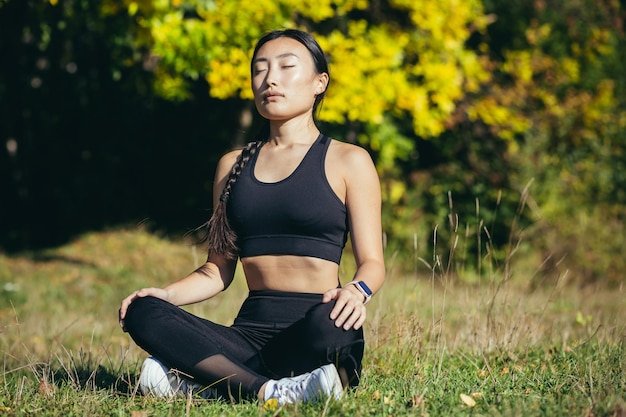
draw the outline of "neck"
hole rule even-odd
[[[311,144],[319,136],[320,132],[311,117],[307,119],[291,119],[287,121],[270,121],[270,131],[268,141],[278,145],[307,144]]]

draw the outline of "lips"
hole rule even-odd
[[[264,100],[270,100],[273,98],[283,97],[284,95],[280,93],[273,91],[269,91],[271,92],[268,92],[263,95]]]

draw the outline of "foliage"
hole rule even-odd
[[[157,71],[158,90],[170,97],[185,97],[184,80],[206,75],[211,95],[220,98],[235,96],[250,98],[248,65],[252,46],[261,33],[276,27],[303,27],[314,33],[329,56],[333,82],[321,118],[330,124],[347,126],[347,135],[373,151],[384,182],[385,200],[395,214],[386,216],[387,234],[404,253],[412,235],[423,245],[433,226],[445,220],[449,192],[457,201],[465,215],[482,199],[483,207],[498,207],[501,213],[484,213],[500,223],[491,237],[497,249],[509,239],[503,232],[516,216],[517,199],[528,181],[534,179],[534,196],[548,219],[556,206],[550,203],[551,198],[559,199],[574,186],[582,204],[610,195],[610,205],[624,205],[622,171],[609,169],[611,165],[623,163],[623,124],[626,118],[617,103],[618,31],[610,17],[620,11],[619,3],[608,1],[600,4],[582,1],[559,6],[560,14],[542,3],[512,9],[525,11],[527,20],[518,20],[509,44],[490,38],[499,33],[498,18],[506,23],[516,19],[499,6],[485,12],[480,2],[396,2],[370,7],[364,2],[327,2],[314,9],[291,2],[253,3],[221,2],[179,2],[173,9],[166,4],[143,25],[151,29],[154,40],[153,53],[158,56],[165,78]],[[422,166],[420,140],[436,137],[436,165]],[[547,154],[565,152],[571,157],[565,166],[558,160],[544,163]],[[471,226],[480,240],[482,219],[478,218]],[[409,160],[417,154],[417,159],[403,169],[396,166],[398,160]],[[555,194],[554,187],[565,174],[564,190]],[[405,180],[406,176],[423,180],[429,178],[424,185]],[[419,216],[426,216],[413,228],[405,228]],[[573,17],[582,13],[587,24],[581,25]],[[429,170],[423,174],[410,174],[413,169]],[[470,253],[481,249],[473,244]],[[540,146],[544,137],[550,145]],[[561,172],[551,175],[553,166]]]
[[[490,79],[487,69],[476,51],[466,48],[465,43],[473,33],[484,31],[491,18],[484,15],[480,1],[453,1],[445,4],[432,0],[416,2],[395,0],[388,3],[372,4],[362,0],[326,0],[311,7],[306,3],[285,0],[250,2],[228,1],[203,2],[192,1],[165,2],[145,3],[128,2],[128,9],[143,16],[140,24],[152,33],[153,44],[150,52],[159,59],[156,81],[159,91],[167,97],[186,98],[185,80],[206,76],[212,97],[221,98],[237,96],[251,99],[249,69],[252,47],[261,34],[272,29],[288,27],[303,27],[314,34],[329,56],[333,84],[325,103],[322,119],[332,123],[358,122],[380,124],[386,114],[410,117],[416,135],[426,137],[438,136],[447,128],[458,101],[469,93],[476,92],[482,83]]]
[[[500,82],[494,95],[528,120],[529,129],[510,146],[507,153],[513,181],[521,182],[533,179],[534,216],[538,223],[529,235],[546,258],[565,260],[565,265],[575,271],[578,280],[585,282],[602,281],[618,285],[623,280],[624,250],[626,211],[626,178],[623,173],[626,153],[626,106],[623,99],[625,84],[620,62],[624,62],[624,37],[622,23],[614,18],[624,11],[616,1],[552,1],[549,7],[541,1],[527,8],[528,18],[526,25],[521,25],[516,45],[502,45],[500,52],[504,56],[500,76],[508,82]]]
[[[144,221],[161,230],[187,231],[201,224],[208,214],[213,168],[220,153],[253,135],[258,121],[250,116],[249,61],[252,45],[261,34],[274,28],[297,27],[311,31],[329,54],[332,84],[320,115],[327,133],[370,149],[382,179],[387,247],[403,260],[430,256],[430,238],[436,227],[443,247],[452,247],[455,236],[444,229],[456,216],[467,220],[456,231],[473,238],[464,250],[463,268],[477,268],[476,255],[489,249],[495,255],[505,250],[513,223],[526,231],[527,244],[540,251],[539,258],[558,259],[559,268],[573,269],[582,281],[604,280],[618,286],[623,280],[626,171],[624,6],[617,0],[528,1],[344,0],[301,1],[147,0],[5,0],[0,2],[0,45],[8,58],[0,68],[0,139],[7,151],[0,152],[0,184],[7,198],[0,207],[0,243],[5,250],[55,245],[82,231]],[[520,210],[520,200],[531,182],[528,208]]]
[[[5,2],[0,9],[0,45],[5,57],[0,68],[0,187],[3,193],[0,209],[0,247],[6,250],[51,246],[71,239],[75,233],[120,224],[146,222],[153,226],[182,233],[203,223],[211,206],[210,193],[214,168],[220,154],[231,147],[238,128],[239,100],[216,100],[206,96],[206,85],[197,85],[189,93],[195,100],[182,103],[167,102],[153,92],[153,64],[147,51],[152,35],[136,23],[136,18],[115,2],[61,0],[56,2],[18,0]]]
[[[435,140],[427,142],[417,141],[412,161],[403,166],[404,179],[386,219],[399,219],[390,229],[395,235],[399,253],[410,253],[411,249],[426,253],[424,225],[440,230],[456,215],[469,220],[474,212],[475,220],[459,227],[476,237],[468,252],[475,254],[485,253],[488,246],[500,251],[509,239],[507,232],[516,221],[525,234],[526,243],[539,250],[541,258],[549,259],[544,272],[570,270],[573,280],[581,282],[603,282],[618,285],[623,282],[625,226],[626,212],[624,164],[626,152],[624,88],[626,84],[623,76],[624,48],[623,22],[617,18],[624,9],[615,1],[594,2],[581,0],[573,2],[485,2],[485,12],[495,18],[484,33],[479,33],[468,42],[481,51],[487,44],[492,78],[475,94],[468,94],[457,106],[454,118],[457,122]],[[530,183],[530,207],[520,212],[517,206]],[[442,234],[444,246],[453,246],[455,236]],[[486,233],[481,232],[481,224],[490,226]]]

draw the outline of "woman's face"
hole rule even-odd
[[[258,51],[252,62],[252,88],[257,109],[262,116],[270,120],[282,121],[306,114],[311,115],[315,97],[325,91],[328,80],[328,74],[318,74],[315,69],[313,59],[307,48],[298,41],[287,37],[282,37],[267,42]]]

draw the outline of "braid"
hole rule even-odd
[[[247,144],[243,149],[232,168],[218,202],[211,217],[208,222],[208,248],[209,254],[213,253],[222,255],[229,259],[236,259],[238,253],[237,238],[236,234],[232,229],[229,223],[227,213],[227,205],[233,185],[238,179],[244,167],[252,156],[254,155],[263,143],[263,141],[259,140]]]

